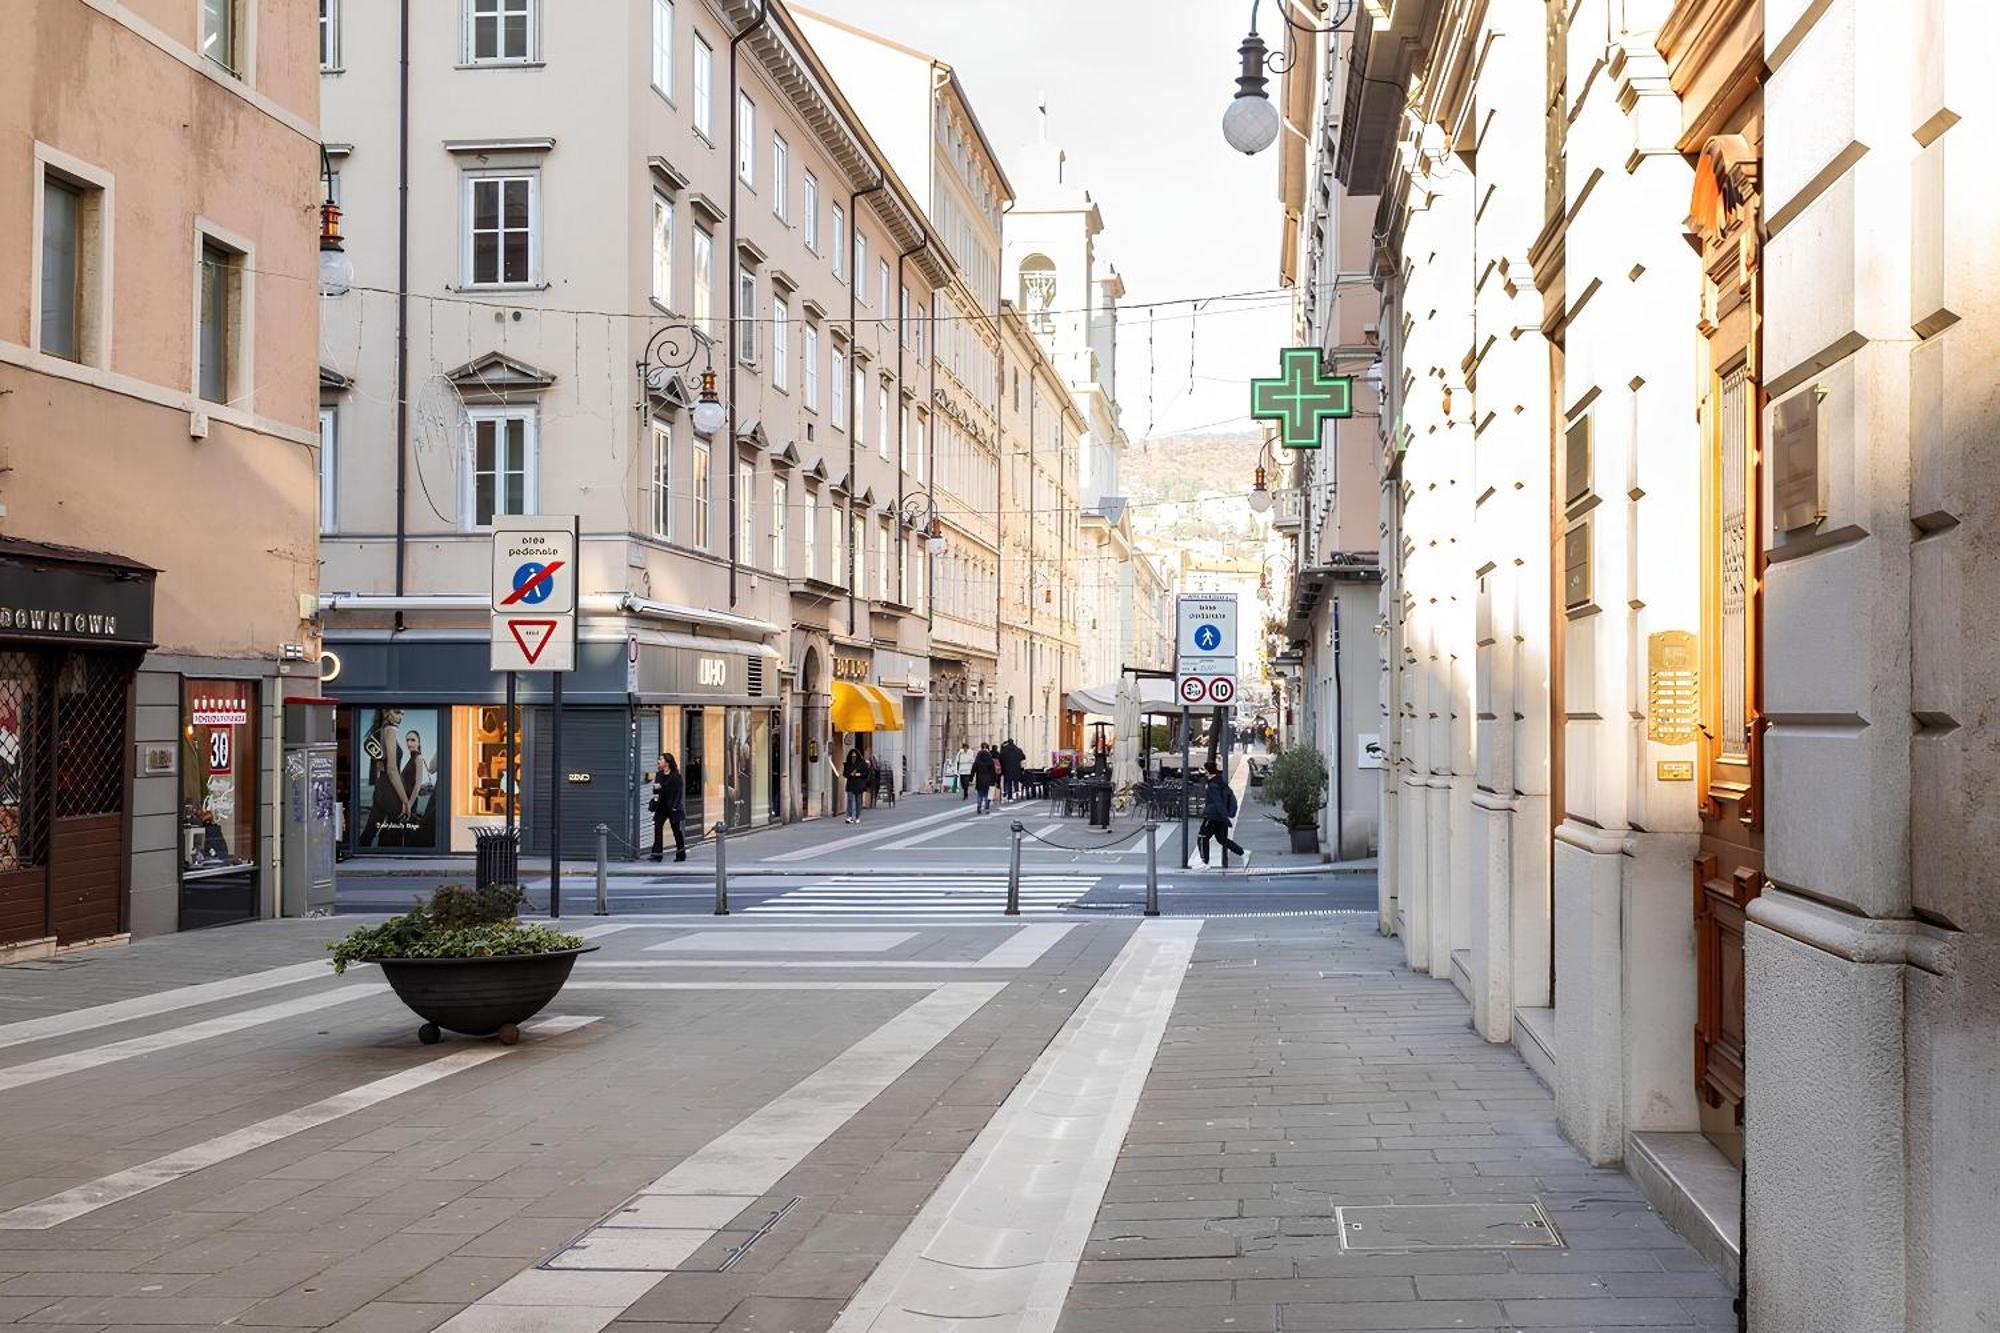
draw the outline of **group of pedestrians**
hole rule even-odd
[[[982,743],[976,753],[968,746],[962,745],[956,757],[954,767],[962,800],[976,797],[975,814],[983,815],[993,811],[993,790],[999,789],[1002,802],[1018,798],[1022,790],[1026,753],[1011,738],[998,744]]]

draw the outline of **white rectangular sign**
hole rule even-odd
[[[1233,595],[1182,595],[1177,602],[1176,677],[1176,699],[1187,707],[1229,706],[1235,701],[1237,684],[1237,601]]]
[[[577,517],[519,516],[495,518],[492,542],[492,610],[490,668],[495,671],[528,672],[571,671],[575,669],[577,590]]]

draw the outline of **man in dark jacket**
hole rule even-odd
[[[1203,866],[1208,865],[1211,839],[1219,839],[1227,853],[1233,853],[1247,862],[1248,853],[1229,836],[1230,825],[1237,812],[1237,800],[1226,779],[1220,775],[1214,760],[1205,765],[1207,778],[1202,821],[1198,835],[1198,848]]]
[[[661,752],[652,777],[652,794],[649,804],[653,822],[653,837],[650,859],[656,862],[663,860],[664,831],[670,827],[675,845],[675,862],[686,861],[684,828],[685,808],[685,788],[684,779],[672,755]]]
[[[1018,796],[1022,771],[1026,753],[1010,738],[1002,743],[999,753],[1003,801],[1012,800]]]

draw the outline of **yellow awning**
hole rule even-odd
[[[836,731],[854,733],[903,730],[904,724],[900,704],[887,691],[870,684],[835,680],[832,684],[831,721]]]

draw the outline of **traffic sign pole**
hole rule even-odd
[[[1183,793],[1181,815],[1181,866],[1185,870],[1189,864],[1190,850],[1188,803],[1193,793],[1192,775],[1189,768],[1190,758],[1190,710],[1184,704],[1182,712],[1181,743],[1181,765]]]
[[[562,847],[561,796],[563,781],[562,763],[563,687],[564,672],[555,672],[551,676],[552,726],[550,787],[550,804],[551,826],[550,914],[552,919],[561,918],[560,880]]]

